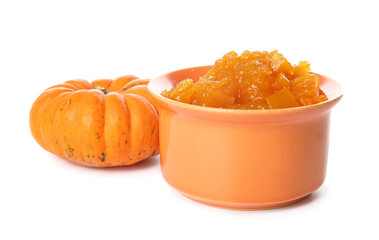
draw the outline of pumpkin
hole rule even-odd
[[[159,153],[158,130],[158,114],[147,87],[148,79],[140,79],[130,74],[113,80],[109,79],[102,79],[96,80],[91,83],[85,80],[77,79],[53,86],[45,90],[35,101],[30,112],[30,126],[33,137],[44,149],[60,157],[82,165],[94,167],[106,167],[130,165]]]

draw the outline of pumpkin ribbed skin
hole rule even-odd
[[[148,79],[140,79],[131,75],[127,75],[114,80],[108,79],[93,80],[92,84],[85,80],[72,80],[48,88],[35,100],[30,112],[30,126],[33,137],[46,150],[60,157],[82,165],[94,167],[106,167],[130,165],[159,153],[158,130],[158,115],[153,105],[152,100],[147,88]]]

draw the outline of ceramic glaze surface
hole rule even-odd
[[[180,70],[166,74],[152,80],[149,84],[149,89],[160,108],[159,112],[161,163],[162,173],[166,181],[172,186],[193,200],[219,207],[238,209],[263,209],[283,206],[300,200],[320,187],[325,179],[328,151],[329,126],[331,109],[342,97],[342,88],[338,83],[327,77],[320,75],[320,87],[327,95],[330,100],[315,105],[293,108],[269,110],[234,110],[203,107],[177,102],[163,97],[159,94],[165,89],[169,89],[185,78],[197,79],[205,74],[212,66],[206,66]]]

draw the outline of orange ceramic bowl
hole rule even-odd
[[[287,205],[303,199],[321,186],[325,178],[328,152],[329,125],[331,109],[342,97],[342,88],[338,83],[327,77],[320,75],[320,87],[327,95],[330,100],[314,105],[284,109],[262,110],[234,110],[205,107],[187,104],[171,100],[162,96],[161,92],[166,89],[170,89],[183,79],[190,78],[196,80],[207,73],[211,66],[204,66],[179,70],[168,73],[151,80],[148,87],[157,103],[160,107],[159,111],[161,167],[164,179],[173,187],[192,200],[218,207],[238,209],[262,209],[273,208]]]

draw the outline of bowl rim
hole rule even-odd
[[[159,101],[165,103],[170,106],[173,106],[180,109],[201,112],[214,113],[219,114],[221,113],[233,115],[263,115],[284,114],[288,114],[301,112],[311,110],[317,110],[321,108],[330,108],[334,106],[342,97],[344,95],[342,86],[336,81],[331,78],[324,75],[318,73],[312,72],[320,77],[320,80],[324,81],[327,83],[332,83],[336,88],[336,96],[329,98],[326,101],[315,104],[303,106],[287,108],[275,109],[230,109],[209,107],[190,104],[177,101],[167,98],[155,92],[152,87],[158,80],[167,78],[164,76],[182,71],[187,71],[198,68],[210,68],[214,65],[205,65],[203,66],[198,66],[186,68],[181,69],[168,72],[151,79],[148,85],[148,89],[154,98]]]

